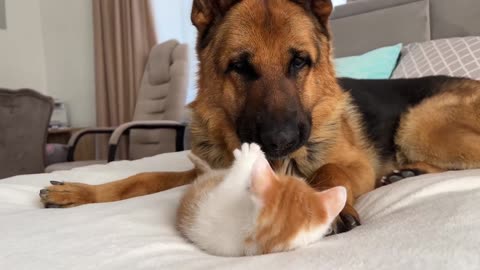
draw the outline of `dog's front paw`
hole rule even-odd
[[[412,177],[424,174],[426,173],[422,171],[417,169],[403,169],[401,170],[396,170],[389,174],[385,176],[381,179],[381,183],[383,186],[395,183],[406,178]]]
[[[40,190],[39,196],[40,196],[42,202],[46,208],[63,208],[72,207],[76,206],[95,202],[95,194],[94,189],[90,185],[79,183],[68,183],[55,181],[51,181],[52,186],[47,187],[44,189]]]
[[[347,204],[335,221],[332,227],[333,227],[333,234],[337,234],[347,232],[361,225],[359,216],[355,209],[351,206]]]

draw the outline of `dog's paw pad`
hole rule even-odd
[[[403,169],[401,170],[396,170],[386,176],[384,176],[381,180],[382,185],[387,185],[395,183],[406,178],[408,178],[424,174],[425,173],[417,169]]]
[[[49,182],[53,185],[64,185],[65,183],[61,181],[51,181]]]

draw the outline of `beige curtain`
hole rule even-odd
[[[136,100],[145,66],[151,48],[157,43],[152,10],[150,0],[93,0],[94,24],[95,59],[96,101],[97,126],[115,126],[132,120]]]
[[[133,115],[136,99],[148,55],[151,49],[156,43],[156,39],[153,15],[149,0],[93,0],[94,24],[96,89],[97,126],[115,126],[130,121]]]

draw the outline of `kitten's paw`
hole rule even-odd
[[[254,143],[245,143],[241,146],[241,150],[237,149],[234,151],[234,155],[236,160],[249,160],[254,161],[258,158],[261,157],[265,157],[259,145]]]

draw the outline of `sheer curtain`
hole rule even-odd
[[[189,46],[190,68],[189,87],[188,89],[187,102],[192,102],[196,95],[196,83],[197,59],[195,50],[196,36],[196,29],[192,24],[190,18],[192,4],[193,0],[151,0],[153,9],[158,42],[163,42],[171,39],[175,39],[182,43],[187,43]]]

